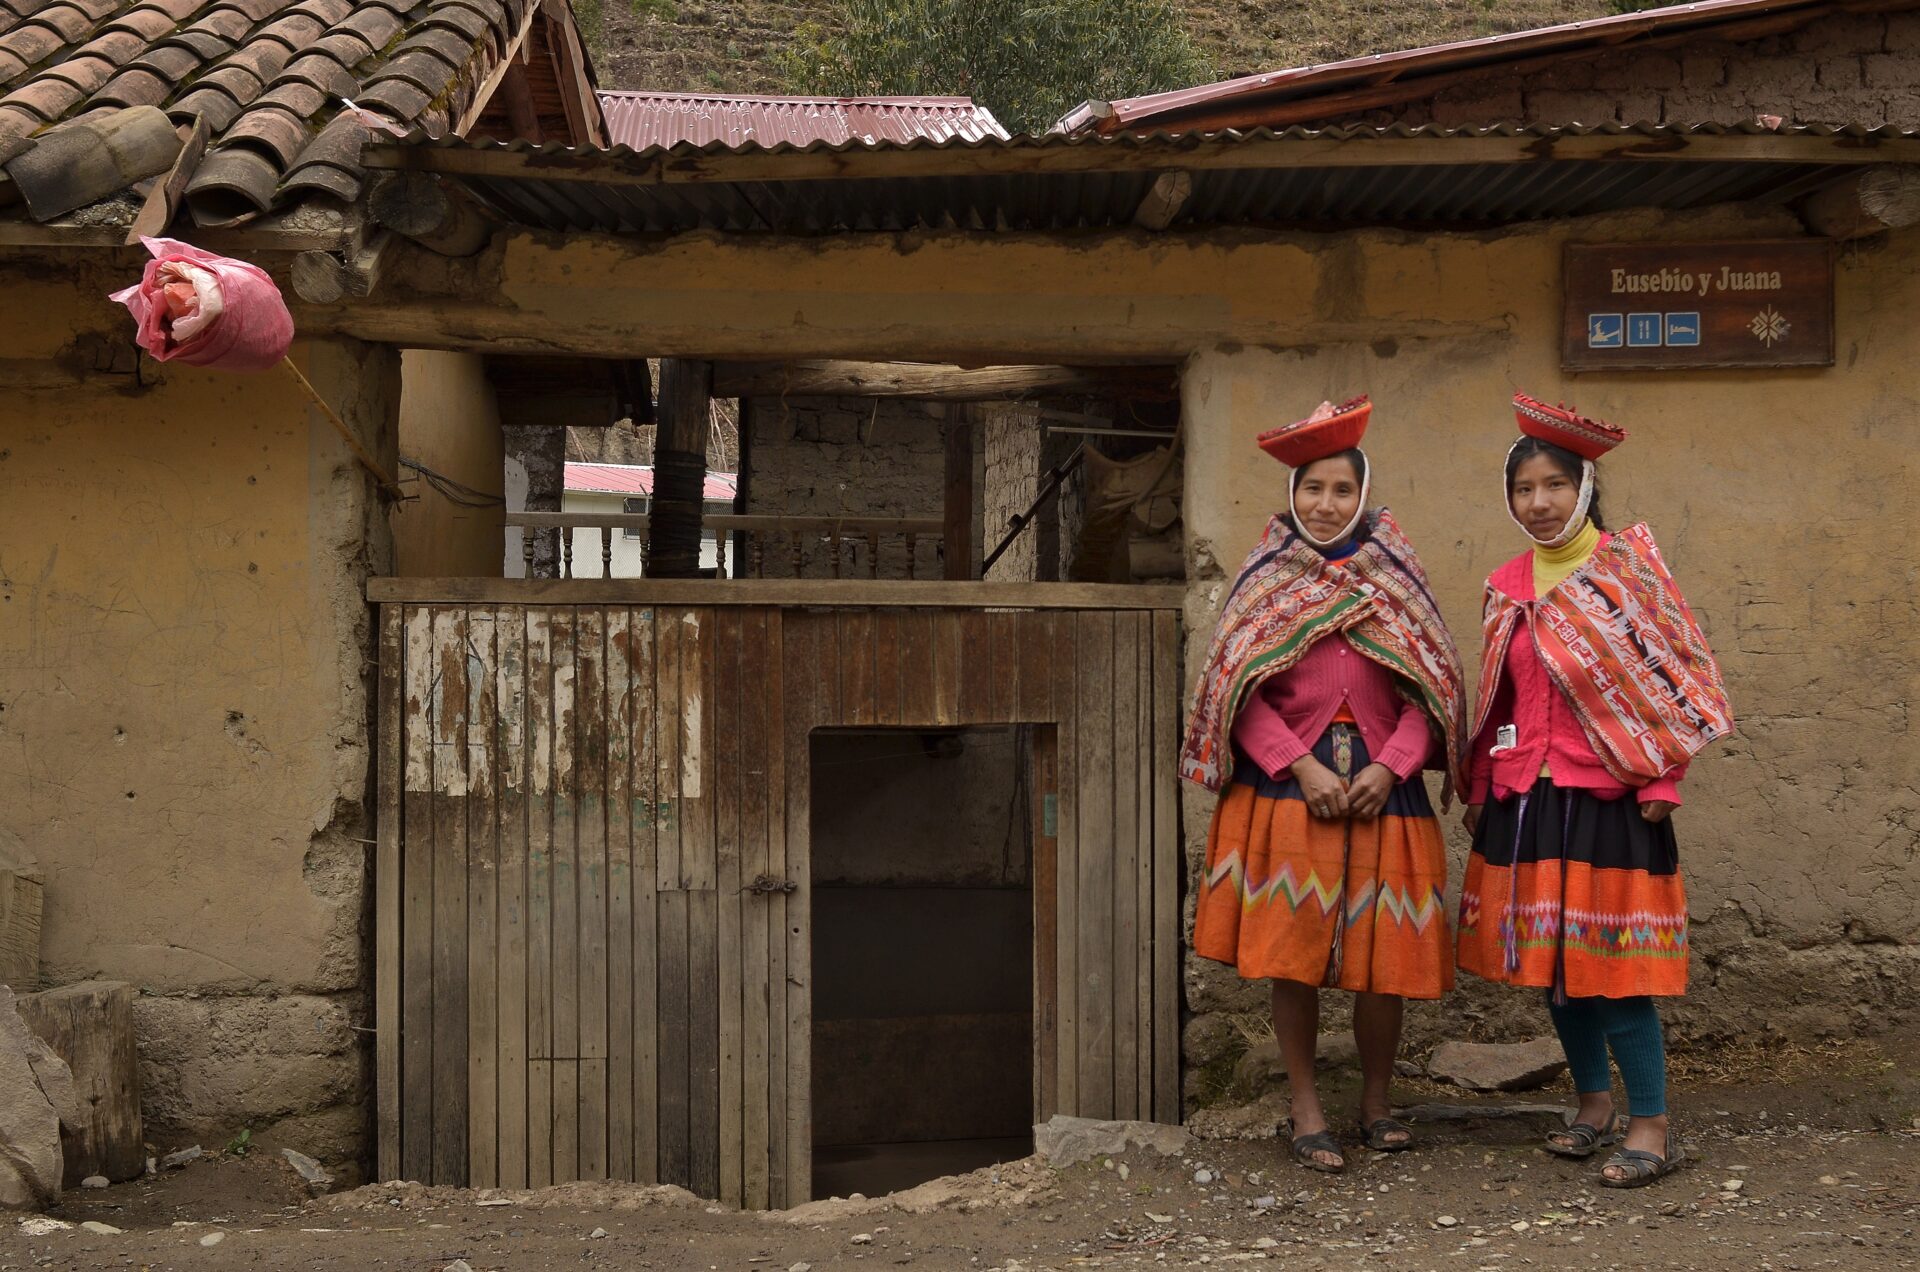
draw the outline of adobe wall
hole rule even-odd
[[[1497,71],[1450,88],[1430,100],[1380,115],[1384,119],[1457,126],[1505,123],[1744,123],[1760,115],[1778,115],[1792,123],[1920,128],[1920,13],[1831,16],[1789,35],[1738,44],[1699,41],[1679,50],[1635,51],[1564,64],[1521,77]]]
[[[10,299],[0,323],[0,719],[0,855],[35,866],[46,875],[42,970],[46,986],[104,977],[133,982],[147,1134],[163,1150],[198,1141],[213,1150],[245,1126],[331,1162],[362,1157],[371,1113],[363,1027],[371,1025],[363,918],[371,850],[367,576],[390,569],[393,548],[385,514],[343,442],[282,370],[247,376],[132,360],[128,316],[100,298],[140,268],[12,258],[0,262],[0,284]],[[295,361],[386,465],[393,464],[398,357],[348,340],[296,344]]]

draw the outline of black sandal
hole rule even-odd
[[[1623,1148],[1615,1153],[1604,1165],[1600,1179],[1601,1185],[1612,1188],[1635,1188],[1648,1185],[1676,1170],[1686,1160],[1670,1129],[1665,1138],[1665,1156],[1641,1150]],[[1620,1166],[1630,1173],[1617,1179],[1607,1175],[1605,1169]]]
[[[1373,1151],[1385,1153],[1404,1151],[1414,1147],[1412,1127],[1390,1117],[1383,1117],[1370,1123],[1358,1122],[1358,1129],[1367,1147]],[[1399,1140],[1388,1140],[1387,1135],[1400,1134],[1407,1138]]]
[[[1583,1122],[1574,1122],[1561,1130],[1549,1132],[1543,1145],[1544,1150],[1566,1158],[1587,1159],[1603,1147],[1610,1147],[1621,1142],[1625,1135],[1624,1120],[1616,1109],[1609,1117],[1608,1124],[1604,1128]],[[1554,1136],[1567,1136],[1571,1143],[1557,1143]]]
[[[1291,1151],[1294,1161],[1307,1169],[1322,1173],[1343,1174],[1346,1165],[1343,1150],[1328,1130],[1296,1136],[1291,1139]],[[1314,1157],[1315,1152],[1331,1153],[1341,1158],[1338,1165],[1329,1164]]]

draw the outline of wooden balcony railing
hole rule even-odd
[[[901,546],[906,579],[919,578],[921,561],[927,562],[926,578],[939,578],[940,541],[945,527],[941,518],[782,516],[707,514],[701,528],[715,534],[718,574],[727,577],[730,541],[739,534],[744,545],[736,577],[767,578],[771,560],[774,577],[804,577],[808,564],[824,554],[832,579],[861,577],[880,578],[882,547]],[[504,524],[518,528],[527,577],[534,576],[535,543],[541,531],[557,534],[560,577],[573,579],[577,536],[588,531],[587,550],[598,549],[602,577],[613,577],[613,548],[615,532],[639,531],[642,577],[650,577],[645,548],[649,514],[597,514],[577,512],[507,512]]]

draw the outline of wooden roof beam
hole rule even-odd
[[[1177,394],[1177,377],[1172,367],[960,366],[905,362],[797,361],[793,362],[720,362],[714,368],[713,395],[721,398],[852,396],[952,402],[1001,401],[1038,397],[1099,396],[1135,400],[1172,400]]]

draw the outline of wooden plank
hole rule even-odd
[[[1053,689],[1052,662],[1053,643],[1051,619],[1044,613],[1030,612],[1015,615],[1014,638],[1016,647],[1017,677],[1014,712],[1019,720],[1030,723],[1053,721],[1056,717]]]
[[[635,698],[631,657],[632,615],[623,608],[606,615],[606,770],[605,779],[607,927],[606,1003],[607,1007],[607,1176],[619,1180],[636,1180],[634,1161],[634,1004],[632,990],[634,961],[633,798],[633,745]]]
[[[537,1189],[555,1183],[552,1145],[555,1111],[552,1098],[554,1043],[553,1010],[554,976],[554,779],[553,610],[526,610],[527,859],[526,878],[527,988],[528,1126],[527,1185]]]
[[[868,615],[873,629],[873,681],[872,698],[874,723],[884,726],[898,726],[905,722],[902,713],[903,690],[902,627],[908,616],[898,612],[881,612]]]
[[[433,772],[433,891],[432,926],[433,1062],[432,1071],[433,1138],[431,1182],[461,1185],[467,1180],[467,846],[465,821],[467,746],[467,619],[464,609],[436,609],[433,622],[432,756]]]
[[[659,1183],[692,1187],[690,1128],[690,1016],[688,966],[689,892],[680,887],[659,890],[657,897],[658,929],[658,1128]]]
[[[1107,958],[1112,1004],[1112,1075],[1114,1116],[1131,1120],[1138,1117],[1140,1047],[1138,1043],[1140,1013],[1137,995],[1140,963],[1137,939],[1140,929],[1136,890],[1138,885],[1139,781],[1139,697],[1140,627],[1135,614],[1115,615],[1111,647],[1110,730],[1110,798],[1111,833],[1106,854],[1111,866],[1109,904],[1112,921],[1112,942]]]
[[[745,688],[742,656],[743,620],[749,611],[727,610],[713,616],[712,731],[711,745],[717,874],[718,1067],[717,1072],[718,1134],[718,1197],[727,1205],[740,1206],[743,1194],[743,978],[742,809],[746,746],[742,733],[742,699]]]
[[[379,608],[376,720],[375,1002],[377,1173],[381,1182],[401,1179],[402,1017],[403,915],[402,808],[405,779],[405,635],[402,606],[387,603]]]
[[[1034,1123],[1041,1123],[1060,1111],[1057,1075],[1059,1064],[1058,1019],[1059,989],[1058,954],[1058,846],[1059,732],[1057,726],[1043,725],[1033,729],[1032,769],[1033,783],[1031,884],[1034,910],[1033,1000],[1035,1079],[1034,1084]]]
[[[994,712],[992,637],[990,617],[985,611],[963,611],[957,617],[960,640],[958,711],[960,723],[970,725],[999,722]]]
[[[837,626],[830,615],[793,616],[783,619],[787,633],[801,627],[805,634],[800,648],[791,652],[787,668],[788,708],[787,733],[785,879],[797,886],[786,895],[784,918],[787,1056],[785,1098],[786,1200],[777,1204],[791,1205],[811,1199],[812,1134],[811,1117],[811,930],[810,926],[811,734],[815,727],[836,724],[841,720],[837,678],[819,675],[815,668],[838,666]]]
[[[467,1126],[470,1186],[495,1188],[499,1182],[498,1127],[498,1039],[497,922],[500,832],[495,781],[498,740],[496,701],[496,616],[492,610],[470,611],[464,654],[467,671],[466,830],[467,854]]]
[[[402,1094],[400,1104],[401,1163],[396,1177],[423,1182],[433,1177],[432,1136],[433,1090],[433,708],[434,674],[432,609],[424,606],[404,608],[404,728],[402,981],[401,996]]]
[[[1115,917],[1113,702],[1115,615],[1088,612],[1075,617],[1078,663],[1076,671],[1076,752],[1078,835],[1077,993],[1078,997],[1077,1052],[1079,1059],[1079,1115],[1105,1119],[1115,1117],[1115,990],[1113,960]]]
[[[772,702],[778,693],[771,621],[778,621],[765,610],[742,610],[740,720],[741,755],[739,762],[740,814],[739,873],[747,883],[769,875],[769,817],[782,801],[770,797],[772,758],[786,743],[772,722],[779,718]],[[761,1210],[769,1206],[770,976],[770,893],[741,893],[742,1041],[742,1205]]]
[[[1079,649],[1075,614],[1052,615],[1054,632],[1053,683],[1058,716],[1057,889],[1057,957],[1058,1111],[1073,1116],[1085,1116],[1079,1089],[1079,1031],[1080,999],[1078,982],[1079,860],[1079,808],[1081,796],[1077,686]]]
[[[681,883],[689,889],[712,890],[717,882],[713,787],[714,616],[711,611],[687,610],[681,616],[679,711],[680,765],[678,795],[682,808],[680,837],[681,855]]]
[[[657,1018],[658,1182],[691,1186],[688,960],[689,900],[686,889],[682,842],[687,816],[683,762],[685,731],[682,645],[687,611],[663,607],[655,611],[656,707],[656,796]]]
[[[658,947],[656,844],[660,808],[657,727],[659,716],[656,659],[657,617],[653,610],[638,610],[631,614],[626,659],[633,691],[630,700],[633,786],[629,817],[632,823],[632,963],[631,988],[633,1147],[634,1179],[644,1183],[659,1182]]]
[[[656,708],[659,714],[655,729],[656,749],[656,815],[659,825],[656,841],[656,887],[661,891],[683,887],[681,839],[681,755],[684,724],[681,683],[682,610],[662,608],[655,612]]]
[[[1177,397],[1177,374],[1167,367],[1106,366],[1078,367],[1053,365],[968,367],[914,362],[868,362],[837,360],[797,360],[781,362],[716,362],[712,389],[719,398],[761,397],[854,396],[866,398],[902,398],[917,402],[1003,402],[1042,396],[1060,397],[1093,396],[1102,400],[1171,401]]]
[[[937,721],[933,630],[939,616],[927,611],[909,610],[899,612],[900,711],[902,723],[923,726]]]
[[[1177,759],[1186,689],[1181,664],[1179,618],[1168,611],[1152,615],[1152,737],[1153,951],[1153,1105],[1155,1121],[1173,1124],[1181,1123],[1180,1040],[1181,1002],[1181,880],[1185,870],[1178,802]]]
[[[578,611],[576,635],[575,766],[577,777],[575,809],[578,845],[579,1060],[579,1178],[597,1181],[609,1177],[607,1059],[609,1052],[609,993],[608,832],[606,801],[609,738],[607,689],[606,610],[585,606]]]
[[[866,611],[845,611],[838,615],[840,702],[839,722],[852,725],[873,725],[877,720],[877,705],[875,700],[876,662],[874,616]]]
[[[986,615],[990,631],[989,695],[991,704],[989,710],[992,720],[1009,722],[1021,719],[1016,710],[1019,684],[1019,659],[1016,635],[1018,616],[1011,612],[996,611]]]
[[[495,675],[499,738],[496,787],[500,829],[498,898],[499,928],[496,1083],[498,1088],[497,1138],[500,1187],[525,1188],[528,1176],[527,1067],[528,991],[528,813],[527,782],[528,769],[526,612],[502,607],[495,615],[496,656]]]
[[[1136,1045],[1136,1119],[1154,1120],[1155,1028],[1155,861],[1154,790],[1158,776],[1155,769],[1153,681],[1154,637],[1151,614],[1121,615],[1120,622],[1132,622],[1138,626],[1135,679],[1138,689],[1136,724],[1137,751],[1132,778],[1117,773],[1116,781],[1132,785],[1130,796],[1136,807],[1135,874],[1132,886],[1135,909]]]
[[[689,890],[688,965],[690,1188],[703,1198],[719,1196],[720,1159],[719,1080],[719,994],[718,869],[715,818],[715,617],[711,611],[688,610],[682,649],[682,705],[684,722],[682,765],[684,818],[682,828],[683,871]]]
[[[580,793],[578,636],[579,614],[572,607],[562,607],[551,616],[553,684],[552,991],[553,1182],[560,1183],[580,1179],[581,1108],[579,1098],[581,991]]]
[[[774,799],[769,811],[768,874],[771,879],[790,880],[787,847],[794,815],[793,785],[796,772],[805,775],[810,769],[808,735],[811,725],[818,661],[819,616],[797,612],[769,611],[769,666],[776,678],[769,686],[768,701],[775,714],[770,724],[768,789]],[[774,892],[767,897],[769,1020],[768,1182],[769,1206],[785,1208],[812,1199],[797,1189],[791,1171],[789,1093],[794,1087],[794,1042],[791,1032],[787,894]]]
[[[367,581],[367,600],[377,603],[394,602],[468,604],[683,606],[711,607],[732,605],[830,608],[1035,609],[1058,610],[1180,610],[1186,589],[1177,585],[1144,585],[906,580],[760,579],[529,579],[377,577]]]
[[[961,611],[937,611],[930,614],[931,626],[933,724],[951,727],[961,722],[960,686],[963,669]]]

